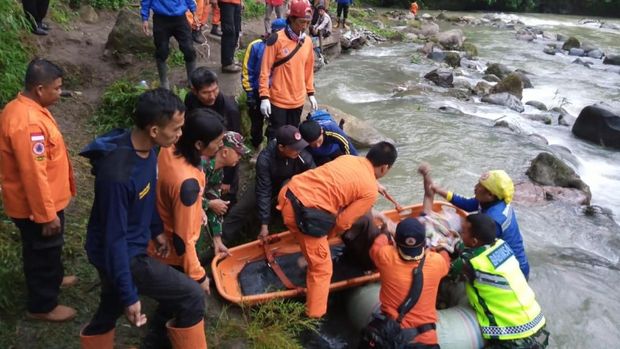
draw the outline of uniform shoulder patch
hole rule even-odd
[[[492,252],[487,255],[489,260],[492,264],[494,268],[498,268],[501,265],[507,260],[514,255],[513,251],[508,245],[505,241],[504,243]]]
[[[275,44],[277,40],[278,36],[277,31],[276,33],[272,33],[265,41],[265,42],[267,46],[271,46]]]
[[[186,206],[190,206],[194,204],[197,200],[199,196],[200,192],[200,186],[198,180],[194,178],[190,178],[183,181],[180,191],[180,199],[182,203]]]

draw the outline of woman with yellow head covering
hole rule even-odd
[[[496,237],[504,240],[510,246],[519,262],[522,271],[527,279],[529,276],[529,265],[525,251],[522,236],[519,229],[515,212],[510,204],[514,195],[514,185],[508,174],[502,170],[493,170],[482,174],[474,187],[474,198],[467,198],[446,190],[436,185],[431,186],[435,193],[443,197],[456,206],[466,211],[471,212],[475,211],[489,215],[496,223]]]

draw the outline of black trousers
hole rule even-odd
[[[271,108],[271,115],[269,119],[269,124],[267,128],[266,134],[269,140],[275,138],[276,130],[280,127],[284,125],[292,125],[298,127],[300,123],[301,113],[302,115],[303,106],[298,108],[290,109],[285,109],[275,106],[272,103]]]
[[[153,258],[143,255],[132,257],[130,268],[132,277],[140,295],[144,295],[159,301],[158,313],[163,312],[167,314],[173,314],[176,320],[176,327],[184,328],[193,326],[203,319],[205,310],[204,297],[204,292],[198,283],[188,277],[183,273]],[[98,269],[99,276],[101,281],[101,293],[99,307],[90,322],[83,331],[83,335],[96,335],[105,333],[115,328],[117,319],[124,313],[125,306],[121,301],[111,280],[103,270]]]
[[[185,16],[167,16],[155,14],[153,17],[153,35],[155,47],[155,59],[162,61],[166,61],[169,55],[170,47],[170,38],[173,37],[177,40],[180,49],[184,56],[185,62],[193,62],[196,58],[196,53],[193,44],[191,33],[191,28]]]
[[[34,30],[38,25],[40,25],[45,17],[48,11],[49,5],[49,0],[22,0],[22,3],[24,11]]]
[[[218,2],[220,10],[222,35],[221,40],[221,65],[224,66],[230,65],[234,63],[234,56],[238,41],[241,28],[241,6],[236,4]]]
[[[338,20],[341,16],[342,13],[344,19],[347,19],[348,17],[349,5],[337,4],[337,16]]]
[[[23,269],[25,277],[28,295],[27,298],[27,310],[32,313],[47,313],[54,309],[58,304],[58,297],[64,273],[61,257],[64,240],[64,212],[60,210],[57,214],[61,222],[61,230],[60,234],[49,237],[44,237],[41,235],[42,229],[42,225],[34,222],[29,219],[18,219],[12,218],[12,220],[20,231],[22,242],[22,249]]]
[[[264,117],[260,111],[260,106],[255,102],[253,103],[248,103],[248,113],[250,118],[251,124],[251,132],[250,130],[251,138],[251,143],[256,150],[262,144],[264,137],[263,133],[264,121]]]

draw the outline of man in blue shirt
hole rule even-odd
[[[195,69],[196,63],[196,53],[193,46],[192,31],[185,14],[189,10],[192,14],[194,23],[199,23],[196,13],[196,4],[194,0],[141,0],[141,6],[142,28],[145,35],[150,36],[148,22],[151,10],[153,13],[153,37],[156,50],[155,55],[158,72],[160,80],[160,87],[167,89],[171,88],[167,77],[168,69],[166,61],[170,52],[169,45],[170,37],[174,37],[177,41],[180,49],[184,56],[188,81],[189,81],[191,72]]]
[[[169,147],[179,139],[184,121],[185,108],[181,100],[170,91],[161,88],[146,92],[139,97],[134,115],[135,127],[131,130],[116,129],[94,140],[80,154],[90,160],[95,178],[95,196],[88,224],[85,248],[89,261],[97,269],[101,282],[101,295],[99,307],[89,323],[80,334],[81,347],[87,349],[113,348],[116,320],[124,312],[131,325],[142,326],[147,320],[142,311],[138,294],[146,295],[159,301],[161,307],[174,314],[175,320],[167,323],[169,338],[175,348],[206,348],[204,328],[204,292],[199,284],[171,267],[147,255],[147,245],[151,239],[155,241],[158,254],[164,256],[168,254],[168,243],[156,207],[157,156],[156,147]]]
[[[317,166],[319,166],[332,160],[341,155],[358,155],[357,151],[349,138],[341,128],[333,121],[320,124],[317,121],[307,120],[300,125],[299,129],[302,136],[309,145],[308,150],[311,154]]]

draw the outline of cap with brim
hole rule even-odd
[[[302,18],[312,19],[312,10],[310,4],[304,0],[296,0],[298,1],[294,1],[290,4],[289,13],[289,17]]]
[[[227,131],[224,136],[223,141],[224,146],[231,148],[237,152],[240,156],[246,155],[252,151],[244,144],[244,138],[241,134],[231,131]]]
[[[397,225],[395,239],[400,256],[404,259],[409,260],[418,260],[423,256],[426,243],[426,230],[424,225],[416,218],[406,218]]]
[[[289,147],[297,151],[300,151],[304,149],[308,146],[308,143],[304,140],[299,131],[295,126],[289,125],[284,125],[279,128],[276,132],[276,140],[278,144]]]

